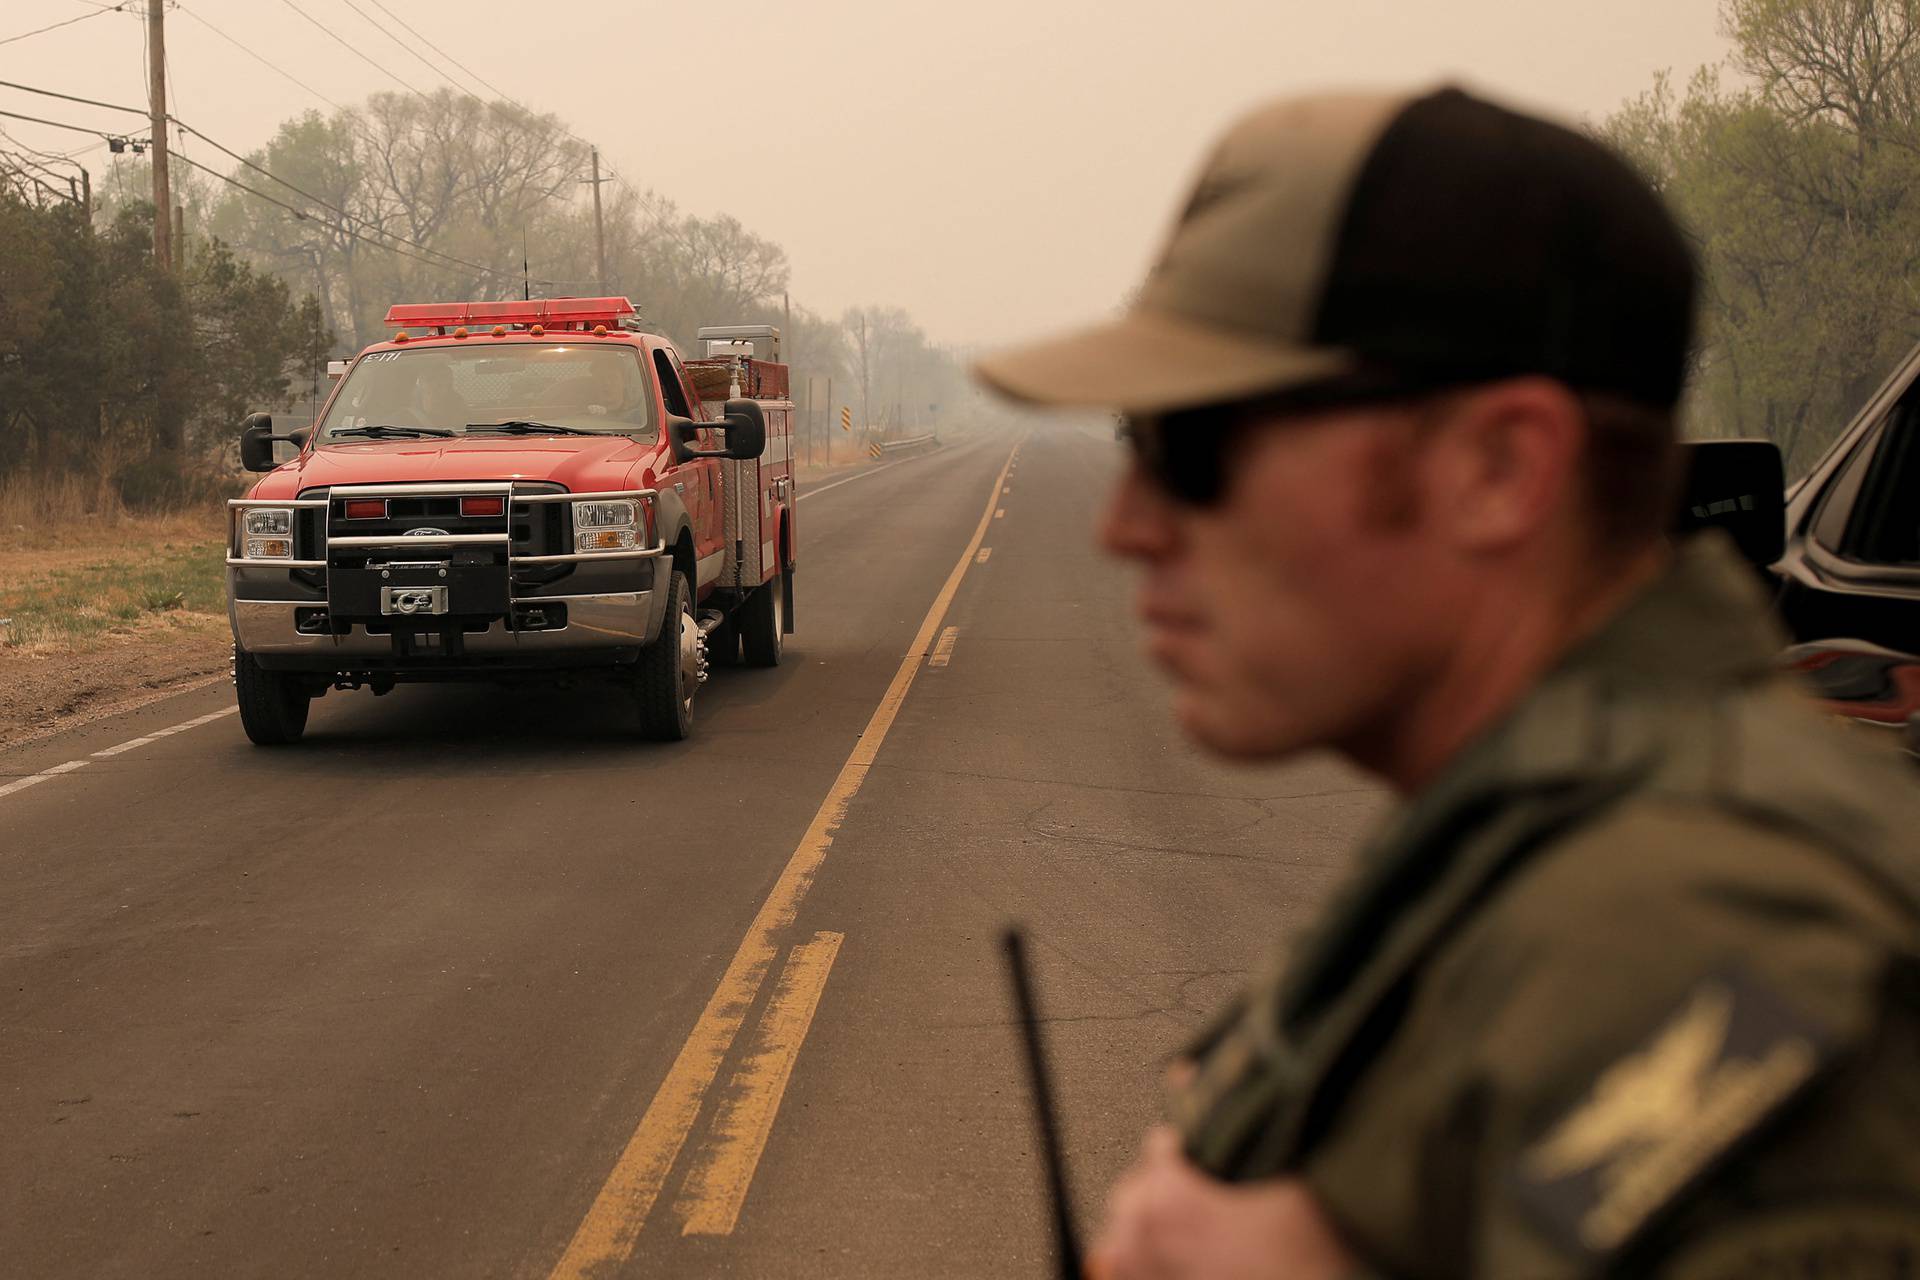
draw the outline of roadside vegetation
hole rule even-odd
[[[1678,79],[1668,74],[1599,126],[1600,135],[1633,156],[1673,204],[1691,232],[1706,269],[1700,350],[1690,411],[1691,429],[1706,436],[1768,436],[1782,447],[1791,476],[1810,468],[1920,334],[1920,294],[1913,286],[1920,263],[1920,0],[1723,0],[1720,19],[1735,48],[1726,63]]]
[[[69,650],[93,646],[109,635],[125,633],[142,622],[165,615],[215,617],[223,614],[223,534],[215,507],[193,506],[157,511],[130,509],[109,476],[68,475],[47,479],[13,478],[0,483],[0,648]]]
[[[126,634],[143,622],[170,617],[224,617],[223,549],[218,539],[177,539],[155,529],[142,546],[87,546],[39,566],[12,564],[0,589],[0,643],[16,648],[55,648],[67,652],[95,645],[109,635]],[[128,532],[144,532],[136,522]]]

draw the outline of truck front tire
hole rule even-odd
[[[701,638],[692,605],[692,594],[685,574],[676,568],[669,576],[666,612],[659,637],[641,651],[634,677],[641,731],[646,738],[658,741],[681,741],[690,736],[692,728],[692,699],[700,680]]]
[[[298,742],[304,734],[310,710],[311,697],[297,677],[291,673],[264,670],[252,655],[235,648],[234,661],[236,696],[243,729],[253,743],[263,746],[289,745]]]
[[[784,619],[785,599],[784,572],[777,572],[774,577],[753,591],[741,606],[737,614],[746,665],[767,668],[776,667],[781,660],[785,627]]]

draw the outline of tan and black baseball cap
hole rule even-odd
[[[1111,323],[990,356],[976,366],[982,380],[1019,401],[1156,413],[1274,393],[1363,372],[1386,371],[1433,386],[1534,373],[1660,407],[1678,401],[1689,356],[1695,272],[1686,241],[1658,196],[1621,158],[1577,131],[1446,88],[1419,95],[1323,95],[1274,102],[1239,120],[1214,149],[1134,307]]]

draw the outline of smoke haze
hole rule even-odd
[[[1136,282],[1205,142],[1236,110],[1276,93],[1347,84],[1409,86],[1445,77],[1564,115],[1598,117],[1645,88],[1661,68],[1683,76],[1725,54],[1713,0],[1558,0],[1554,3],[1254,0],[975,0],[960,5],[833,0],[669,6],[634,0],[532,6],[489,0],[410,0],[386,7],[490,84],[533,109],[557,113],[635,187],[655,189],[695,213],[731,213],[790,253],[794,296],[825,315],[866,302],[902,305],[939,341],[990,345],[1088,319],[1111,309]],[[328,105],[219,37],[216,27],[335,102],[350,105],[401,80],[429,91],[446,83],[419,59],[434,52],[366,1],[184,0],[168,14],[174,113],[240,152],[260,146],[286,117]],[[0,76],[136,106],[144,102],[142,25],[132,14],[108,14],[0,49]],[[94,0],[0,0],[0,38],[84,12]],[[134,118],[0,92],[0,107],[121,131],[140,129]],[[85,139],[14,121],[0,122],[26,143],[68,152]],[[226,171],[231,164],[188,138],[185,152]],[[321,32],[303,10],[379,68]]]

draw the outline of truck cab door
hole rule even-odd
[[[1807,642],[1832,639],[1861,641],[1910,654],[1920,652],[1920,346],[1916,346],[1808,473],[1788,493],[1785,551],[1773,569],[1781,581],[1778,610],[1796,639]]]
[[[689,513],[697,565],[696,597],[702,597],[725,570],[725,548],[721,485],[720,459],[700,458],[678,464],[674,472]],[[666,412],[703,423],[707,420],[702,403],[694,393],[677,356],[671,349],[662,347],[653,352]],[[704,452],[720,448],[719,434],[703,424],[696,435],[696,447]]]

